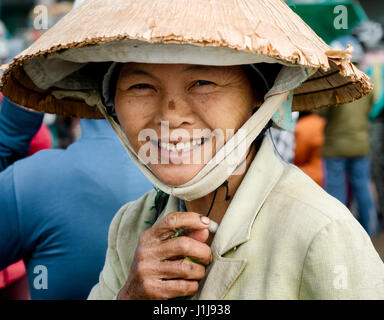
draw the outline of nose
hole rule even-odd
[[[186,99],[180,96],[172,96],[168,95],[162,99],[161,103],[160,110],[156,117],[156,123],[160,126],[162,121],[169,121],[169,128],[177,128],[184,127],[195,124],[195,115],[190,105]]]

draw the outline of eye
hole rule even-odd
[[[130,89],[153,89],[155,88],[151,85],[143,83],[139,83],[141,84],[137,84],[130,87]]]
[[[213,85],[214,83],[209,81],[203,80],[199,80],[195,82],[194,85],[195,86],[200,86],[209,85]]]

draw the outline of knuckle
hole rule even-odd
[[[155,291],[153,287],[152,281],[151,281],[147,279],[143,279],[141,287],[143,295],[149,298],[153,298],[154,296]]]
[[[199,285],[198,281],[194,281],[190,284],[191,290],[194,294],[195,293],[198,291]]]
[[[197,275],[196,279],[199,280],[203,279],[205,275],[205,270],[206,270],[204,266],[200,265],[197,265]]]
[[[183,282],[183,283],[179,288],[182,293],[183,291],[183,295],[187,296],[195,294],[198,290],[199,287],[198,282],[199,281],[194,281],[190,280]]]
[[[204,255],[208,260],[209,262],[211,259],[212,253],[211,249],[208,245],[204,244],[203,243],[204,247],[203,245],[202,249],[204,253]]]
[[[177,243],[177,247],[178,251],[182,254],[186,254],[190,251],[191,245],[191,240],[193,240],[187,237],[183,236],[181,237],[179,237]]]
[[[177,213],[175,212],[168,214],[165,218],[165,224],[167,225],[172,229],[176,229],[178,224],[179,218]]]
[[[146,250],[142,248],[138,248],[136,256],[136,258],[139,263],[143,263],[146,259],[148,255],[147,253],[146,255]]]
[[[146,277],[146,269],[143,263],[138,263],[136,271],[136,276],[140,279],[145,279]]]
[[[179,270],[180,274],[183,278],[187,278],[192,275],[191,274],[193,271],[193,266],[189,261],[185,259],[181,259],[179,262]]]

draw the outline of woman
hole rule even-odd
[[[384,267],[368,236],[346,208],[327,194],[300,170],[275,158],[270,140],[263,135],[271,123],[289,129],[291,110],[308,109],[349,101],[367,94],[371,89],[368,78],[351,64],[349,52],[332,51],[280,0],[244,1],[244,8],[236,1],[162,2],[92,1],[84,3],[68,15],[5,70],[2,88],[9,98],[39,110],[88,117],[105,116],[138,166],[157,188],[136,201],[122,207],[111,224],[106,262],[98,283],[91,291],[89,299],[167,299],[185,296],[197,299],[384,299]],[[73,35],[72,28],[79,25],[83,27],[78,35]]]

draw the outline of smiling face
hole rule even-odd
[[[142,158],[150,151],[152,160],[148,164],[154,174],[165,183],[171,185],[180,185],[189,181],[204,167],[206,163],[220,148],[250,117],[257,100],[254,95],[250,82],[240,66],[207,66],[184,64],[159,64],[127,63],[122,66],[116,87],[115,102],[116,113],[122,128],[135,152]]]

